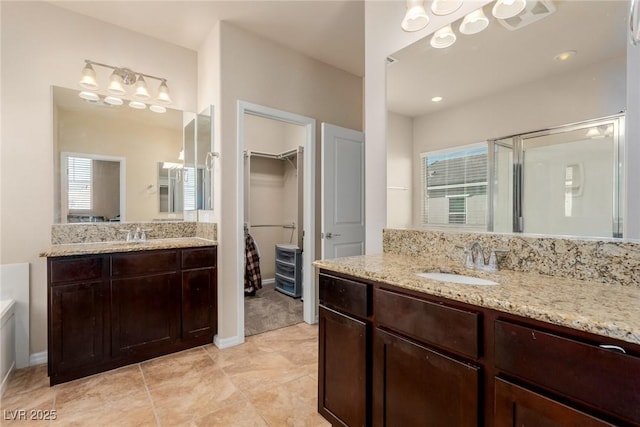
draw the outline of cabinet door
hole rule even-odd
[[[598,419],[553,400],[496,377],[495,382],[495,427],[510,427],[514,426],[523,427],[600,427],[613,425]]]
[[[99,281],[95,282],[78,283],[52,286],[50,298],[50,350],[49,354],[51,375],[53,376],[101,362],[105,359],[104,329],[106,322],[106,303],[104,282]]]
[[[373,396],[374,402],[373,425],[394,427],[401,426],[475,427],[479,425],[479,393],[480,381],[479,368],[448,357],[398,336],[376,328],[374,335],[374,356],[373,367],[374,385]]]
[[[194,338],[208,335],[211,336],[216,333],[216,326],[217,322],[216,315],[216,272],[215,268],[186,271],[182,273],[182,339]]]
[[[352,427],[358,427],[368,425],[368,380],[367,376],[368,368],[367,351],[370,326],[363,322],[341,314],[321,306],[319,310],[319,392],[318,409],[321,414],[335,425],[344,425]]]
[[[180,288],[180,273],[171,273],[149,276],[118,279],[112,279],[111,284],[112,312],[111,332],[112,336],[112,352],[114,357],[157,351],[156,355],[163,353],[163,347],[169,348],[177,340],[178,334],[179,312]]]

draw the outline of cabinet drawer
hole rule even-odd
[[[319,300],[322,305],[349,313],[361,317],[368,317],[371,313],[371,292],[370,285],[363,283],[324,274],[321,273],[319,283]]]
[[[376,320],[378,324],[420,341],[430,344],[476,359],[479,355],[479,340],[480,318],[479,314],[430,302],[376,288],[375,294]]]
[[[597,346],[534,329],[498,320],[495,324],[495,364],[499,370],[578,401],[604,412],[640,424],[640,359],[633,356],[601,348]]]
[[[182,268],[185,269],[216,267],[216,248],[199,248],[197,249],[186,249],[182,250]]]
[[[113,277],[124,276],[129,276],[143,274],[147,275],[156,273],[177,271],[179,267],[178,252],[174,250],[162,251],[112,254],[111,273]]]
[[[104,257],[101,256],[97,257],[67,258],[50,260],[50,282],[73,282],[100,279],[103,273]]]
[[[279,260],[286,262],[286,263],[295,264],[296,258],[296,251],[293,249],[283,248],[278,245],[276,245],[276,259]]]
[[[285,277],[289,278],[294,281],[296,271],[295,266],[276,260],[276,274]]]

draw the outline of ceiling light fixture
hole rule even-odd
[[[449,47],[454,44],[457,38],[450,25],[445,26],[436,31],[431,39],[430,43],[432,47],[436,48],[441,49]]]
[[[482,31],[488,27],[489,21],[485,15],[482,8],[480,8],[468,14],[464,17],[462,22],[459,28],[460,33],[467,35],[470,35],[478,33]]]
[[[105,102],[114,105],[122,105],[123,101],[119,97],[127,95],[127,87],[134,85],[135,89],[133,94],[137,99],[147,100],[152,98],[150,92],[149,88],[145,79],[153,79],[160,82],[155,100],[160,103],[165,104],[169,104],[172,102],[167,84],[167,79],[139,72],[123,67],[118,67],[89,60],[85,60],[85,65],[81,73],[81,77],[79,84],[82,88],[97,92],[100,88],[97,82],[94,66],[104,67],[113,70],[109,78],[107,90],[110,94],[117,95],[117,97],[106,96]],[[134,108],[145,109],[147,105],[139,101],[134,101],[128,104]],[[94,93],[93,97],[85,94],[90,92],[84,91],[85,95],[79,95],[85,99],[90,100],[100,99],[98,95]],[[109,99],[114,102],[109,102]]]
[[[492,12],[493,16],[498,19],[508,19],[518,15],[525,9],[526,5],[526,0],[497,0],[493,7]]]
[[[463,5],[463,0],[433,0],[431,6],[431,10],[434,15],[447,15],[452,13],[459,9]]]
[[[427,26],[430,20],[424,7],[424,0],[407,0],[407,11],[402,21],[401,26],[404,31],[411,32],[419,31]]]

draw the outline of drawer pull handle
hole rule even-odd
[[[613,350],[621,353],[626,354],[626,352],[622,347],[615,345],[602,344],[598,346],[604,349]]]

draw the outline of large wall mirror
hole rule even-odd
[[[166,112],[160,114],[147,110],[138,110],[123,106],[114,107],[100,101],[88,102],[78,97],[78,91],[59,87],[53,87],[54,139],[54,188],[55,194],[54,223],[85,222],[182,220],[185,194],[184,187],[186,156],[194,154],[190,164],[195,166],[195,139],[188,144],[186,125],[195,119],[195,114],[168,108]]]
[[[462,19],[451,25],[457,41],[447,48],[433,48],[430,35],[391,55],[387,71],[388,134],[387,138],[388,226],[406,228],[431,227],[468,230],[607,237],[624,237],[621,214],[624,201],[623,163],[626,96],[628,1],[573,1],[540,0],[527,2],[527,8],[517,17],[504,21],[495,19],[491,13],[493,2],[484,6],[483,11],[489,21],[487,29],[474,34],[463,34],[460,30]]]

